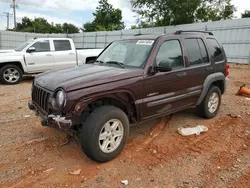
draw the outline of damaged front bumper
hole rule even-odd
[[[36,114],[36,116],[40,116],[42,120],[41,119],[41,123],[43,126],[47,126],[53,128],[57,128],[63,130],[68,130],[72,127],[73,123],[71,119],[58,115],[53,114],[47,115],[46,115],[40,110],[39,109],[31,100],[28,104],[29,109],[35,112]]]

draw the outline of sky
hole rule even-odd
[[[17,22],[20,22],[22,17],[26,16],[33,19],[36,17],[43,17],[50,22],[59,23],[63,23],[65,22],[72,23],[79,27],[82,27],[82,24],[93,20],[93,13],[98,5],[98,0],[16,0],[18,5],[17,14]],[[131,11],[131,6],[128,0],[108,0],[114,7],[122,10],[123,20],[128,28],[136,23],[136,14]],[[8,12],[12,13],[12,9],[9,7],[13,0],[0,0],[0,30],[4,30],[6,27],[6,16],[4,16],[3,12]],[[246,9],[250,10],[250,0],[232,0],[232,4],[233,4],[237,7],[237,11],[234,16],[240,18],[242,11],[243,13]],[[13,27],[13,15],[10,18],[10,27]]]

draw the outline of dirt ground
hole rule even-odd
[[[66,146],[67,137],[66,133],[57,130],[40,126],[40,120],[27,108],[27,103],[30,97],[31,79],[27,79],[18,85],[10,86],[0,85],[0,187],[77,187],[96,187],[100,188],[113,187],[122,187],[143,188],[147,187],[158,188],[208,188],[213,187],[222,188],[229,187],[250,188],[250,100],[235,95],[242,83],[246,83],[250,87],[250,66],[244,65],[231,65],[229,89],[224,96],[220,112],[216,118],[209,120],[204,120],[195,116],[193,108],[176,114],[171,117],[167,117],[144,124],[139,125],[131,128],[129,142],[120,156],[111,162],[104,164],[99,164],[86,157],[77,141],[72,138]],[[177,133],[178,127],[196,126],[197,125],[204,125],[209,128],[208,132],[195,136],[183,137]],[[121,184],[121,180],[128,180],[128,186]],[[228,114],[239,116],[238,117],[228,116]],[[72,176],[72,172],[77,173]]]

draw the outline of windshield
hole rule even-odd
[[[30,43],[34,41],[32,40],[31,40],[27,42],[22,44],[14,50],[17,51],[21,51],[25,48],[30,44],[32,44]]]
[[[129,67],[139,68],[143,66],[145,61],[147,58],[154,42],[154,40],[126,40],[122,41],[117,41],[112,43],[99,57],[96,61],[104,65],[122,67],[120,68]]]

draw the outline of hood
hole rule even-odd
[[[9,49],[11,50],[0,50],[0,53],[6,53],[17,52],[13,49]]]
[[[22,52],[18,52],[14,50],[0,50],[0,63],[3,62],[9,62],[18,61],[18,62],[22,60],[23,60],[23,54]]]
[[[9,56],[7,57],[14,56],[22,56],[23,54],[23,53],[18,51],[12,50],[0,50],[0,55],[1,57],[5,57]]]
[[[95,86],[101,84],[112,82],[120,80],[125,79],[141,76],[143,74],[143,70],[139,69],[123,69],[114,67],[94,65],[84,65],[82,66],[58,70],[50,71],[37,75],[35,79],[35,84],[36,84],[51,91],[53,91],[59,87],[63,88],[67,92],[83,88]]]

